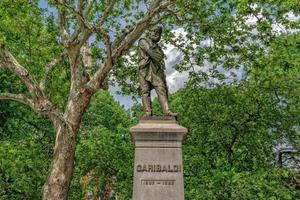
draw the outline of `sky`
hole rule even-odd
[[[53,8],[49,7],[46,0],[41,0],[39,1],[39,5],[41,8],[45,8],[50,12],[56,13],[56,10]]]

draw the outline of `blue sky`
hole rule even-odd
[[[48,5],[46,0],[41,0],[39,1],[39,5],[41,8],[45,8],[50,12],[56,13],[56,10],[54,8],[50,8]]]
[[[40,0],[40,1],[39,5],[44,8],[48,7],[47,6],[47,4],[45,0]]]

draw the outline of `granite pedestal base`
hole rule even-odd
[[[187,129],[179,125],[173,117],[164,117],[160,118],[156,117],[148,117],[140,120],[139,124],[130,129],[135,146],[134,178],[133,196],[133,200],[184,200],[184,187],[183,176],[182,153],[182,141],[187,131]]]

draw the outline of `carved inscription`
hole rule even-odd
[[[177,173],[182,171],[182,169],[181,165],[168,165],[152,164],[138,164],[136,167],[137,172],[164,172]]]
[[[149,180],[143,179],[142,181],[141,179],[141,184],[147,186],[155,186],[153,185],[162,186],[173,186],[175,184],[175,180]]]

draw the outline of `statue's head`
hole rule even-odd
[[[150,30],[150,34],[149,35],[150,39],[154,42],[159,42],[161,38],[162,32],[162,27],[160,26],[156,26]]]

